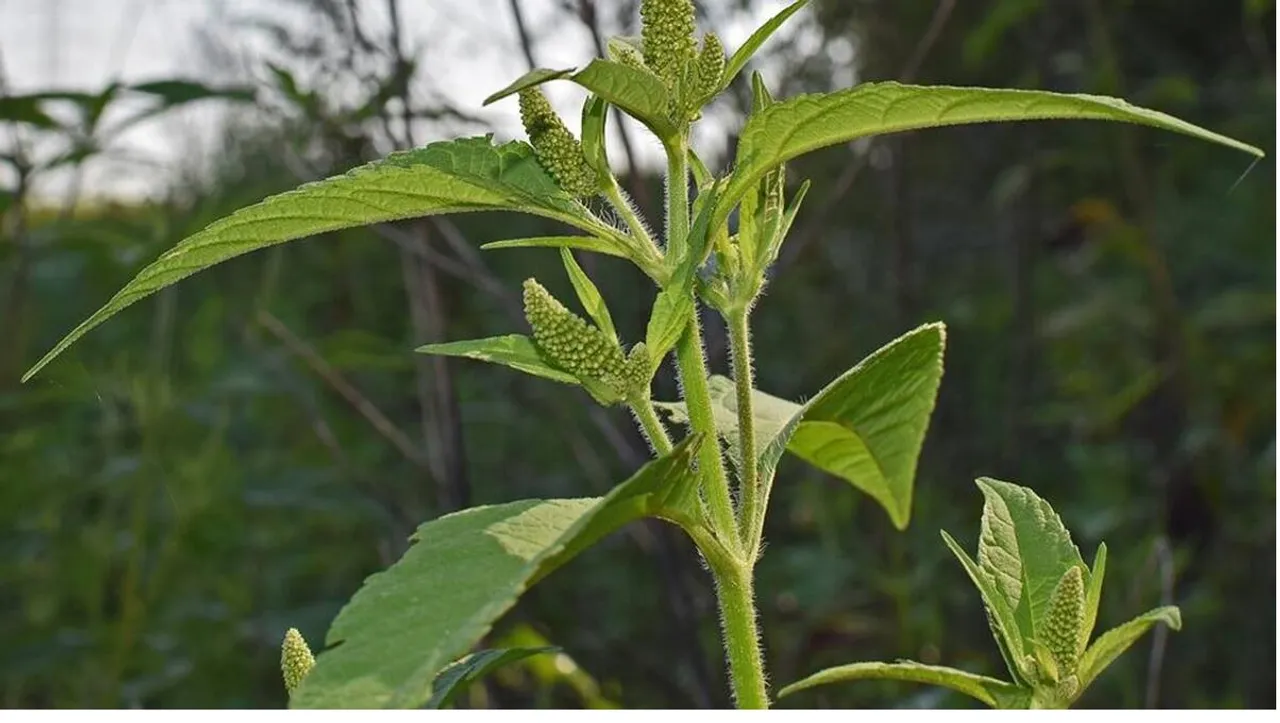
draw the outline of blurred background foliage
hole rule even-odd
[[[412,145],[486,127],[422,89],[421,78],[466,69],[418,66],[390,1],[388,33],[362,27],[362,2],[275,0],[308,21],[278,24],[265,14],[244,30],[269,37],[278,57],[239,59],[239,83],[185,82],[0,98],[8,170],[0,204],[0,703],[9,707],[274,707],[286,702],[276,663],[283,630],[296,625],[315,643],[365,576],[396,560],[416,523],[464,506],[530,497],[602,494],[646,454],[623,412],[594,408],[584,394],[484,365],[414,356],[417,344],[522,330],[517,283],[530,274],[567,293],[553,252],[477,252],[480,242],[553,233],[553,224],[527,217],[472,215],[348,231],[243,257],[169,289],[98,330],[34,383],[18,385],[24,367],[161,251],[208,222],[266,195]],[[860,79],[1023,87],[1119,95],[1264,147],[1270,156],[1252,168],[1239,154],[1149,129],[1070,123],[981,126],[890,136],[814,154],[792,165],[791,180],[817,180],[755,321],[760,388],[799,400],[888,340],[927,320],[948,323],[947,373],[923,455],[911,528],[897,534],[875,504],[846,485],[793,462],[781,468],[758,585],[768,661],[776,685],[839,662],[907,657],[1000,675],[977,594],[939,540],[939,528],[973,542],[982,504],[971,479],[983,474],[1031,485],[1058,508],[1088,560],[1104,538],[1112,549],[1101,624],[1108,627],[1161,602],[1183,606],[1184,632],[1147,637],[1089,690],[1085,707],[1275,707],[1275,17],[1272,0],[984,0],[818,0],[758,61],[779,96],[838,87]],[[533,590],[491,636],[564,649],[510,668],[472,691],[465,706],[711,707],[728,705],[709,584],[689,543],[661,524],[634,524]],[[152,116],[195,101],[230,108],[210,135],[217,163],[171,169],[163,192],[141,202],[75,192],[62,199],[29,192],[39,174],[93,165],[121,127],[103,127],[103,108],[126,95]],[[871,682],[807,691],[782,706],[955,707],[969,700],[921,687]],[[609,258],[585,259],[626,335],[639,339],[652,292],[636,272]],[[634,30],[635,2],[556,1],[554,11],[589,35]],[[556,39],[528,26],[517,0],[493,4],[519,32],[503,43],[531,62]],[[706,29],[777,3],[703,1]],[[662,180],[642,164],[625,184],[655,214]],[[710,116],[731,132],[747,96],[741,85]],[[726,369],[723,332],[713,325],[708,340],[715,368]],[[633,126],[619,165],[643,144]],[[199,50],[215,61],[230,53],[211,40]],[[41,137],[43,156],[17,140]]]

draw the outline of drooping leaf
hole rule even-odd
[[[972,697],[993,708],[1004,709],[1026,708],[1030,700],[1030,692],[1011,683],[943,666],[928,665],[911,661],[900,661],[895,663],[865,662],[829,668],[783,688],[778,694],[781,698],[799,691],[822,685],[868,679],[894,680],[938,685]]]
[[[540,85],[547,82],[567,77],[573,73],[574,68],[562,69],[553,69],[537,68],[529,71],[504,88],[492,94],[483,101],[483,105],[487,106],[501,99],[518,93],[523,90]]]
[[[752,390],[752,405],[757,449],[761,450],[759,465],[762,477],[767,478],[775,468],[795,429],[802,421],[802,406],[757,390]],[[708,380],[708,389],[713,417],[718,432],[727,445],[730,455],[735,455],[740,450],[736,390],[733,380],[720,375],[711,375]],[[684,404],[659,402],[654,405],[668,414],[673,423],[688,425],[689,419]],[[740,460],[733,457],[734,465],[740,465]]]
[[[1028,488],[988,478],[980,478],[977,483],[985,498],[977,558],[979,566],[991,574],[1000,592],[1014,610],[1020,632],[1026,641],[1038,637],[1037,632],[1047,618],[1053,592],[1068,567],[1074,565],[1084,568],[1084,564],[1067,530],[1049,504]]]
[[[764,43],[793,15],[805,6],[809,0],[797,0],[764,23],[736,50],[727,62],[721,85],[722,88],[728,87]]]
[[[882,347],[830,384],[803,406],[754,390],[753,411],[757,433],[757,448],[771,454],[769,459],[762,458],[762,467],[777,465],[776,434],[790,434],[786,449],[813,465],[846,480],[884,506],[896,528],[904,529],[909,519],[916,465],[940,383],[946,326],[936,323],[923,325]],[[720,435],[736,441],[737,427],[736,397],[731,379],[712,377],[713,412]],[[673,421],[681,423],[688,419],[681,404],[665,403],[658,407],[674,414]]]
[[[554,647],[487,649],[469,655],[450,665],[438,674],[432,685],[432,696],[423,707],[430,709],[441,709],[447,706],[470,685],[502,666],[533,656],[558,650]]]
[[[196,272],[239,255],[279,243],[339,229],[434,214],[488,210],[519,211],[552,218],[597,234],[616,234],[563,192],[538,164],[529,145],[518,141],[495,146],[487,136],[431,144],[420,149],[398,153],[340,175],[271,197],[213,223],[170,249],[143,270],[107,303],[67,335],[22,378],[26,381],[84,334],[128,306]]]
[[[945,342],[945,325],[938,323],[924,325],[885,345],[827,386],[805,405],[802,420],[787,449],[816,467],[845,479],[875,499],[885,508],[897,529],[904,529],[909,521],[916,467],[941,380]]]
[[[588,314],[601,330],[618,342],[618,336],[606,304],[598,289],[573,257],[572,252],[562,247],[561,252],[562,261],[579,300]]]
[[[474,645],[513,604],[523,591],[604,536],[633,520],[661,512],[663,499],[682,485],[697,484],[689,467],[699,439],[693,437],[677,446],[671,454],[648,464],[604,498],[523,501],[464,510],[421,525],[413,537],[413,544],[399,561],[386,570],[371,576],[336,618],[314,668],[292,697],[291,706],[303,708],[415,708],[430,699],[435,675]]]
[[[959,561],[981,595],[991,631],[1013,680],[1027,684],[1031,682],[1027,671],[1022,668],[1026,648],[1018,627],[1014,611],[997,587],[995,581],[989,572],[980,567],[944,529],[941,533],[945,543]]]
[[[739,138],[734,176],[721,198],[713,223],[719,227],[748,190],[772,169],[789,160],[819,148],[845,143],[867,136],[936,127],[987,122],[1068,119],[1115,121],[1146,125],[1192,136],[1260,156],[1264,153],[1257,148],[1156,111],[1141,108],[1115,98],[1028,90],[905,85],[896,82],[867,83],[848,90],[798,96],[774,104],[748,120]]]
[[[1102,671],[1129,648],[1140,637],[1155,624],[1163,622],[1175,631],[1181,629],[1181,619],[1180,610],[1175,606],[1164,606],[1147,612],[1103,634],[1086,650],[1080,661],[1078,675],[1081,688],[1088,686]]]
[[[523,335],[513,334],[496,337],[425,345],[414,350],[419,353],[468,358],[503,365],[536,376],[567,384],[576,385],[581,384],[576,376],[553,367],[545,358],[531,339]]]
[[[1082,630],[1082,645],[1087,647],[1095,627],[1105,575],[1107,556],[1107,548],[1105,543],[1100,543],[1095,555],[1094,563],[1089,578],[1089,584],[1086,591],[1085,618]]]
[[[669,95],[661,80],[652,74],[620,63],[601,59],[594,59],[584,68],[573,75],[572,80],[609,103],[620,108],[647,126],[660,138],[667,138],[676,130],[669,117]]]
[[[497,250],[519,248],[563,248],[576,249],[625,258],[626,254],[616,243],[591,236],[548,236],[505,240],[483,244],[480,248],[484,250]]]

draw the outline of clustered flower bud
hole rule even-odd
[[[540,165],[553,177],[562,189],[576,197],[595,196],[598,192],[597,176],[587,161],[581,145],[555,113],[545,96],[537,88],[528,88],[519,92],[519,102],[522,122]]]
[[[1065,678],[1075,673],[1083,646],[1081,637],[1084,618],[1085,596],[1082,572],[1080,566],[1072,565],[1061,578],[1052,597],[1041,637],[1057,665],[1060,677]]]
[[[291,627],[286,633],[282,643],[281,662],[281,668],[284,682],[287,692],[292,694],[315,665],[315,659],[305,640],[297,629]]]
[[[692,0],[642,0],[640,8],[644,57],[645,64],[661,78],[670,88],[674,88],[679,80],[686,63],[694,59],[696,53],[695,38],[695,12]]]
[[[601,382],[617,394],[619,399],[625,398],[629,389],[629,378],[634,374],[617,341],[604,332],[568,310],[532,277],[524,282],[524,305],[526,317],[533,331],[534,340],[548,361],[563,370],[585,380]]]
[[[648,391],[651,380],[650,360],[646,345],[641,342],[633,346],[626,360],[625,378],[627,392]]]
[[[721,82],[726,66],[726,55],[724,47],[716,34],[712,33],[706,33],[703,39],[702,49],[697,58],[695,96],[698,100],[699,105],[706,102],[719,91]]]
[[[648,72],[648,68],[640,52],[633,46],[628,43],[616,43],[610,46],[610,51],[615,61],[623,65],[639,70]]]

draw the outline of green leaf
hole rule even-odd
[[[643,56],[643,41],[641,37],[637,36],[615,36],[609,38],[606,43],[606,55],[608,59],[616,62],[620,62],[624,53],[629,52],[633,52]]]
[[[498,250],[518,248],[562,248],[575,249],[626,258],[626,253],[615,243],[591,236],[548,236],[505,240],[487,243],[480,246],[481,250]]]
[[[658,367],[667,354],[679,340],[686,328],[689,314],[694,305],[692,290],[681,284],[672,284],[658,293],[646,329],[645,345],[651,361],[651,369]]]
[[[327,649],[317,656],[316,665],[293,695],[291,705],[302,708],[406,708],[420,706],[432,696],[432,681],[443,668],[471,648],[529,587],[598,540],[636,518],[659,515],[663,498],[682,485],[697,484],[689,466],[698,441],[691,437],[662,459],[651,462],[604,498],[523,501],[464,510],[424,524],[415,532],[412,545],[401,559],[386,570],[370,577],[336,618],[327,636]]]
[[[716,184],[698,194],[693,203],[694,219],[685,242],[682,246],[686,251],[686,257],[681,263],[676,272],[676,278],[681,279],[692,289],[697,270],[708,258],[712,249],[712,239],[710,222],[720,190],[720,185]]]
[[[1101,542],[1095,554],[1094,563],[1090,574],[1088,586],[1086,590],[1085,617],[1082,629],[1081,644],[1087,646],[1092,636],[1096,623],[1106,568],[1107,550],[1106,544]]]
[[[714,176],[703,161],[694,150],[690,149],[688,154],[689,160],[689,167],[697,189],[701,190],[711,185],[716,180]]]
[[[218,99],[248,102],[255,100],[255,92],[251,86],[212,87],[197,81],[178,79],[147,82],[128,86],[130,90],[158,97],[165,107],[172,107],[196,101],[210,99]]]
[[[501,99],[518,93],[523,90],[543,84],[550,81],[567,77],[573,73],[573,68],[556,70],[552,69],[537,68],[529,71],[507,86],[491,95],[483,101],[483,105],[487,106]]]
[[[57,129],[60,125],[57,120],[46,113],[41,107],[42,96],[30,95],[32,96],[12,96],[0,97],[0,122],[25,123],[43,129]]]
[[[881,348],[832,382],[804,406],[803,419],[787,448],[809,463],[846,480],[876,499],[886,510],[896,528],[904,529],[909,521],[916,467],[941,380],[945,342],[945,325],[938,323],[922,325]]]
[[[603,181],[612,181],[611,172],[607,155],[606,130],[609,104],[597,96],[591,94],[584,105],[581,124],[582,136],[581,144],[588,163]]]
[[[1068,119],[1117,121],[1151,126],[1196,137],[1260,156],[1264,155],[1262,150],[1159,112],[1134,106],[1122,100],[1102,96],[1062,94],[1043,91],[906,85],[894,82],[864,84],[848,90],[797,96],[773,105],[750,118],[741,133],[736,158],[734,175],[719,203],[714,226],[722,225],[741,198],[770,170],[787,161],[811,151],[873,135],[935,127],[987,122]]]
[[[204,228],[161,255],[96,312],[78,326],[22,377],[25,382],[84,334],[128,306],[196,272],[248,252],[303,237],[351,227],[441,213],[490,210],[520,211],[555,219],[594,233],[616,234],[565,193],[539,166],[529,145],[518,141],[495,147],[487,136],[438,143],[396,154],[338,176],[305,185],[243,209]]]
[[[675,131],[675,127],[668,114],[669,106],[669,95],[661,80],[651,73],[608,60],[594,59],[589,65],[572,76],[572,80],[609,103],[618,107],[647,126],[660,138],[669,138]]]
[[[579,300],[586,311],[600,329],[618,341],[618,336],[608,309],[598,289],[595,285],[575,260],[570,250],[562,248],[561,255],[562,261]]]
[[[985,497],[977,559],[980,567],[991,574],[999,591],[1014,610],[1020,632],[1025,640],[1037,638],[1037,631],[1047,619],[1051,599],[1058,582],[1070,565],[1085,566],[1067,530],[1049,504],[1028,488],[988,478],[981,478],[976,482]]]
[[[532,375],[575,386],[580,384],[579,380],[573,375],[555,368],[544,358],[532,340],[526,336],[513,334],[498,337],[425,345],[416,349],[417,353],[468,358],[503,365]]]
[[[1092,645],[1087,648],[1080,661],[1078,675],[1081,689],[1087,686],[1108,666],[1122,654],[1148,630],[1157,623],[1163,622],[1176,631],[1181,629],[1181,619],[1180,610],[1175,606],[1164,606],[1147,612],[1101,635]]]
[[[997,587],[995,581],[989,572],[980,567],[946,531],[942,529],[941,534],[945,543],[959,561],[982,597],[990,628],[1007,668],[1016,681],[1029,684],[1031,676],[1022,668],[1026,649],[1018,627],[1014,611]]]
[[[530,648],[488,649],[476,652],[450,665],[438,674],[432,685],[432,695],[424,707],[430,709],[441,709],[448,705],[469,686],[498,668],[503,666],[535,655],[558,651],[556,647],[537,647]]]
[[[760,273],[769,268],[776,261],[783,243],[788,236],[795,219],[811,185],[810,180],[804,180],[793,197],[790,205],[784,213],[778,231],[771,240],[770,244],[759,265]]]
[[[850,482],[883,505],[897,529],[904,529],[909,519],[916,465],[941,380],[946,326],[938,323],[923,325],[882,347],[830,384],[803,406],[753,389],[753,410],[757,433],[757,447],[771,455],[760,459],[762,468],[776,466],[778,436],[790,435],[786,449],[813,465]],[[736,441],[737,427],[736,399],[732,380],[714,375],[709,381],[718,432],[729,441]],[[672,414],[676,424],[688,420],[681,403],[662,403],[658,407]]]
[[[758,28],[733,54],[727,62],[721,88],[727,88],[759,49],[781,26],[787,20],[806,5],[809,0],[798,0],[778,13]]]
[[[900,661],[895,663],[863,662],[829,668],[783,688],[779,693],[779,697],[784,697],[793,693],[821,685],[867,679],[894,680],[938,685],[972,697],[993,708],[1005,709],[1026,708],[1030,700],[1030,692],[1008,682],[943,666],[927,665],[911,661]]]

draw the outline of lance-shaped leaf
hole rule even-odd
[[[1081,638],[1081,647],[1087,647],[1095,627],[1105,575],[1107,556],[1107,548],[1105,543],[1100,543],[1095,555],[1094,563],[1089,578],[1089,583],[1086,590],[1085,613],[1085,619],[1082,627]]]
[[[851,483],[883,505],[897,529],[904,529],[909,519],[916,466],[940,383],[946,326],[936,323],[921,326],[884,346],[827,386],[803,406],[754,390],[752,411],[756,422],[757,448],[762,450],[761,469],[771,469],[777,464],[778,440],[782,435],[787,450],[814,465]],[[712,377],[713,412],[719,433],[728,440],[737,440],[737,409],[733,381],[722,377]],[[671,414],[675,423],[687,423],[687,415],[680,403],[663,403],[656,406]]]
[[[692,290],[683,284],[674,284],[659,292],[655,300],[646,328],[645,344],[649,354],[651,370],[657,368],[662,362],[666,355],[677,343],[687,327],[689,315],[694,306]]]
[[[464,510],[421,525],[405,555],[387,570],[371,576],[338,615],[328,633],[326,650],[318,655],[315,666],[291,698],[291,706],[305,708],[403,708],[420,706],[431,698],[434,677],[481,639],[526,589],[607,534],[640,517],[661,514],[664,498],[683,485],[697,484],[689,466],[699,438],[694,437],[678,445],[672,453],[647,465],[604,498],[523,501]]]
[[[504,240],[483,244],[480,248],[484,250],[498,250],[520,248],[562,248],[575,249],[626,258],[628,254],[615,242],[608,241],[592,236],[546,236]]]
[[[1103,634],[1091,645],[1087,648],[1080,661],[1078,675],[1081,689],[1087,686],[1108,666],[1154,625],[1163,622],[1174,630],[1181,630],[1181,617],[1179,609],[1175,606],[1164,606],[1147,612]]]
[[[41,106],[42,101],[50,99],[47,94],[35,94],[33,95],[0,97],[0,122],[25,123],[41,129],[55,129],[60,126],[59,122],[45,111]]]
[[[868,679],[893,680],[939,685],[972,697],[993,708],[1004,709],[1022,709],[1027,707],[1030,700],[1030,691],[1008,682],[943,666],[927,665],[911,661],[900,661],[896,663],[866,662],[839,666],[824,670],[783,688],[778,694],[781,698],[799,691],[822,685]]]
[[[600,329],[618,342],[618,336],[606,304],[598,289],[574,258],[571,251],[561,248],[561,256],[563,265],[579,300],[588,314]]]
[[[754,31],[750,37],[736,50],[728,61],[722,79],[721,88],[728,87],[759,49],[789,18],[808,4],[809,0],[798,0],[779,12]]]
[[[450,665],[438,674],[432,685],[432,696],[423,707],[430,709],[441,709],[448,705],[470,685],[502,666],[522,660],[535,655],[557,651],[556,647],[536,647],[529,648],[486,649],[469,655]]]
[[[562,69],[554,69],[536,68],[527,72],[509,85],[486,98],[482,104],[487,106],[501,99],[518,93],[523,90],[541,85],[547,82],[567,77],[574,72],[574,68]]]
[[[554,80],[567,79],[581,86],[599,98],[621,109],[647,126],[658,136],[665,139],[674,133],[675,127],[669,116],[670,96],[662,81],[650,72],[611,60],[595,59],[579,71],[566,70],[534,69],[485,100],[486,105],[529,88]]]
[[[567,384],[579,385],[579,380],[574,375],[556,368],[546,359],[531,339],[522,335],[513,334],[498,337],[424,345],[416,349],[417,353],[468,358],[503,365],[536,376]]]
[[[985,498],[977,558],[979,566],[992,576],[999,591],[1014,610],[1019,630],[1025,640],[1036,639],[1047,618],[1054,590],[1069,566],[1085,567],[1069,533],[1052,507],[1028,488],[988,478],[976,480]]]
[[[603,183],[616,182],[612,177],[607,154],[607,145],[606,132],[609,104],[598,96],[590,95],[584,104],[581,123],[582,147],[587,161],[598,174]]]
[[[619,235],[617,231],[599,221],[561,190],[539,165],[527,143],[513,142],[495,147],[487,136],[438,143],[396,154],[341,175],[299,187],[239,211],[212,224],[173,247],[144,269],[106,304],[66,336],[24,376],[24,382],[91,329],[132,304],[196,272],[248,252],[295,239],[339,229],[434,214],[490,210],[519,211],[552,218],[606,237]]]
[[[811,151],[873,135],[936,127],[988,122],[1069,119],[1114,121],[1146,125],[1192,136],[1260,156],[1264,153],[1258,148],[1212,132],[1163,113],[1134,106],[1122,100],[1100,96],[1025,90],[906,85],[894,82],[864,84],[848,90],[799,96],[777,103],[750,117],[740,136],[733,179],[722,196],[713,222],[717,228],[726,221],[734,206],[770,170],[787,161]]]
[[[945,543],[959,561],[981,595],[990,628],[1008,670],[1015,680],[1027,684],[1031,683],[1030,671],[1024,669],[1025,644],[1017,625],[1014,611],[997,587],[995,581],[989,572],[981,568],[944,529],[941,533]]]

